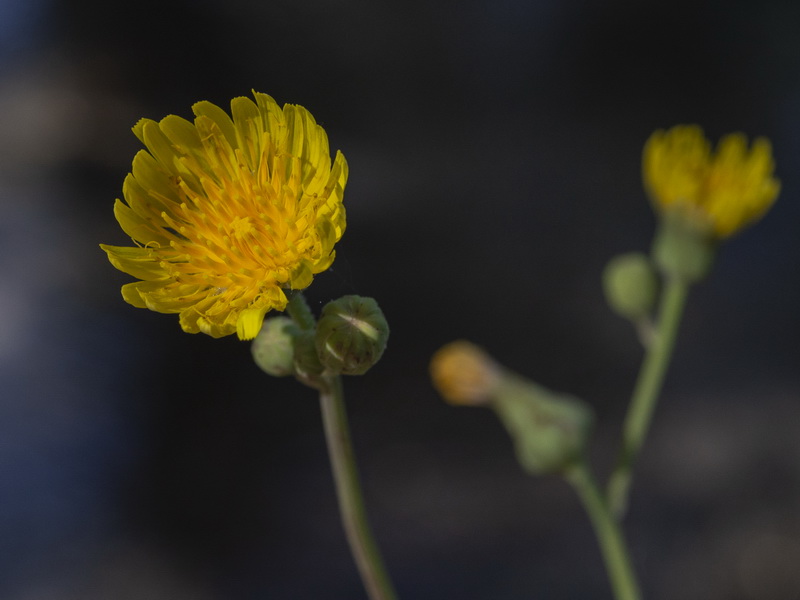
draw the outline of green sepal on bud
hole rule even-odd
[[[258,367],[270,375],[278,377],[293,375],[295,371],[294,366],[295,338],[299,330],[291,318],[283,316],[277,316],[265,320],[260,331],[252,342],[251,349],[254,360]]]
[[[504,373],[501,382],[495,390],[491,404],[513,439],[518,460],[525,470],[535,475],[561,473],[582,459],[594,421],[593,411],[585,402],[573,396],[557,393],[510,373]]]
[[[372,298],[348,295],[331,302],[324,307],[318,321],[315,340],[317,354],[322,365],[331,372],[347,375],[361,375],[367,372],[381,357],[386,347],[389,334],[388,324],[377,302]]]
[[[712,268],[716,253],[717,245],[717,240],[707,232],[693,227],[677,219],[663,218],[654,240],[652,252],[654,261],[667,276],[674,277],[690,283],[694,283],[700,281],[706,277]]]
[[[651,314],[657,300],[659,285],[659,278],[649,258],[641,253],[633,252],[616,256],[609,262],[604,270],[602,279],[604,292],[609,305],[617,314],[631,320],[636,321]]]

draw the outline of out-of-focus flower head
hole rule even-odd
[[[747,138],[741,133],[730,134],[722,138],[713,152],[700,127],[693,125],[680,125],[665,131],[656,131],[646,142],[643,153],[643,177],[645,186],[656,208],[663,216],[680,220],[690,227],[717,239],[726,238],[763,216],[776,199],[780,188],[779,182],[774,176],[774,165],[769,140],[758,137],[749,148]]]
[[[500,380],[499,367],[486,352],[472,343],[459,339],[444,346],[433,355],[430,364],[430,375],[435,388],[448,403],[459,405],[478,405],[488,403]]]

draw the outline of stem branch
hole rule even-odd
[[[585,463],[581,462],[566,473],[566,479],[572,484],[579,496],[591,521],[599,544],[613,592],[616,600],[641,600],[641,595],[635,573],[632,567],[627,546],[618,522],[612,515],[604,497],[598,488]]]

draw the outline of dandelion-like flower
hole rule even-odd
[[[304,107],[287,104],[282,108],[268,95],[255,93],[255,102],[242,96],[231,101],[232,116],[208,101],[193,105],[194,123],[171,114],[158,122],[142,118],[133,131],[148,149],[139,151],[122,188],[126,203],[116,200],[114,211],[121,228],[137,243],[135,247],[101,245],[116,268],[142,280],[122,286],[122,295],[131,305],[164,313],[178,313],[183,331],[221,337],[236,332],[241,340],[252,339],[259,332],[266,312],[286,309],[286,291],[306,289],[315,275],[329,268],[335,257],[334,246],[345,230],[345,211],[342,202],[349,167],[340,151],[332,162],[326,133]]]
[[[748,149],[747,138],[739,132],[722,137],[714,153],[700,126],[675,126],[667,131],[656,131],[645,144],[643,155],[643,175],[645,186],[658,210],[663,214],[677,217],[697,229],[715,238],[728,237],[763,216],[777,197],[780,187],[779,181],[773,177],[774,165],[769,140],[758,137]]]

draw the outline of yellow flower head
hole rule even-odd
[[[675,126],[667,131],[656,131],[645,144],[643,155],[643,175],[645,187],[658,210],[665,215],[676,216],[692,226],[717,238],[728,237],[763,216],[777,197],[780,186],[779,181],[773,177],[774,165],[769,141],[764,138],[757,138],[749,149],[745,135],[737,133],[722,137],[714,153],[699,126]]]
[[[231,101],[232,116],[208,101],[193,105],[194,123],[170,114],[159,122],[143,118],[132,130],[147,148],[138,152],[122,188],[126,203],[116,200],[114,211],[120,226],[136,242],[136,247],[101,246],[115,267],[141,280],[122,286],[122,295],[131,305],[164,313],[178,313],[183,331],[221,337],[236,332],[242,341],[256,336],[268,310],[283,310],[288,302],[284,290],[305,289],[315,275],[329,268],[335,257],[334,246],[345,230],[345,211],[342,202],[349,167],[338,150],[332,163],[326,133],[304,107],[286,104],[282,109],[269,95],[255,93],[255,102],[242,96]]]
[[[448,344],[439,349],[432,357],[430,365],[430,373],[434,386],[444,399],[451,404],[477,405],[486,403],[499,382],[500,378],[499,367],[481,348],[467,341],[459,340]]]

